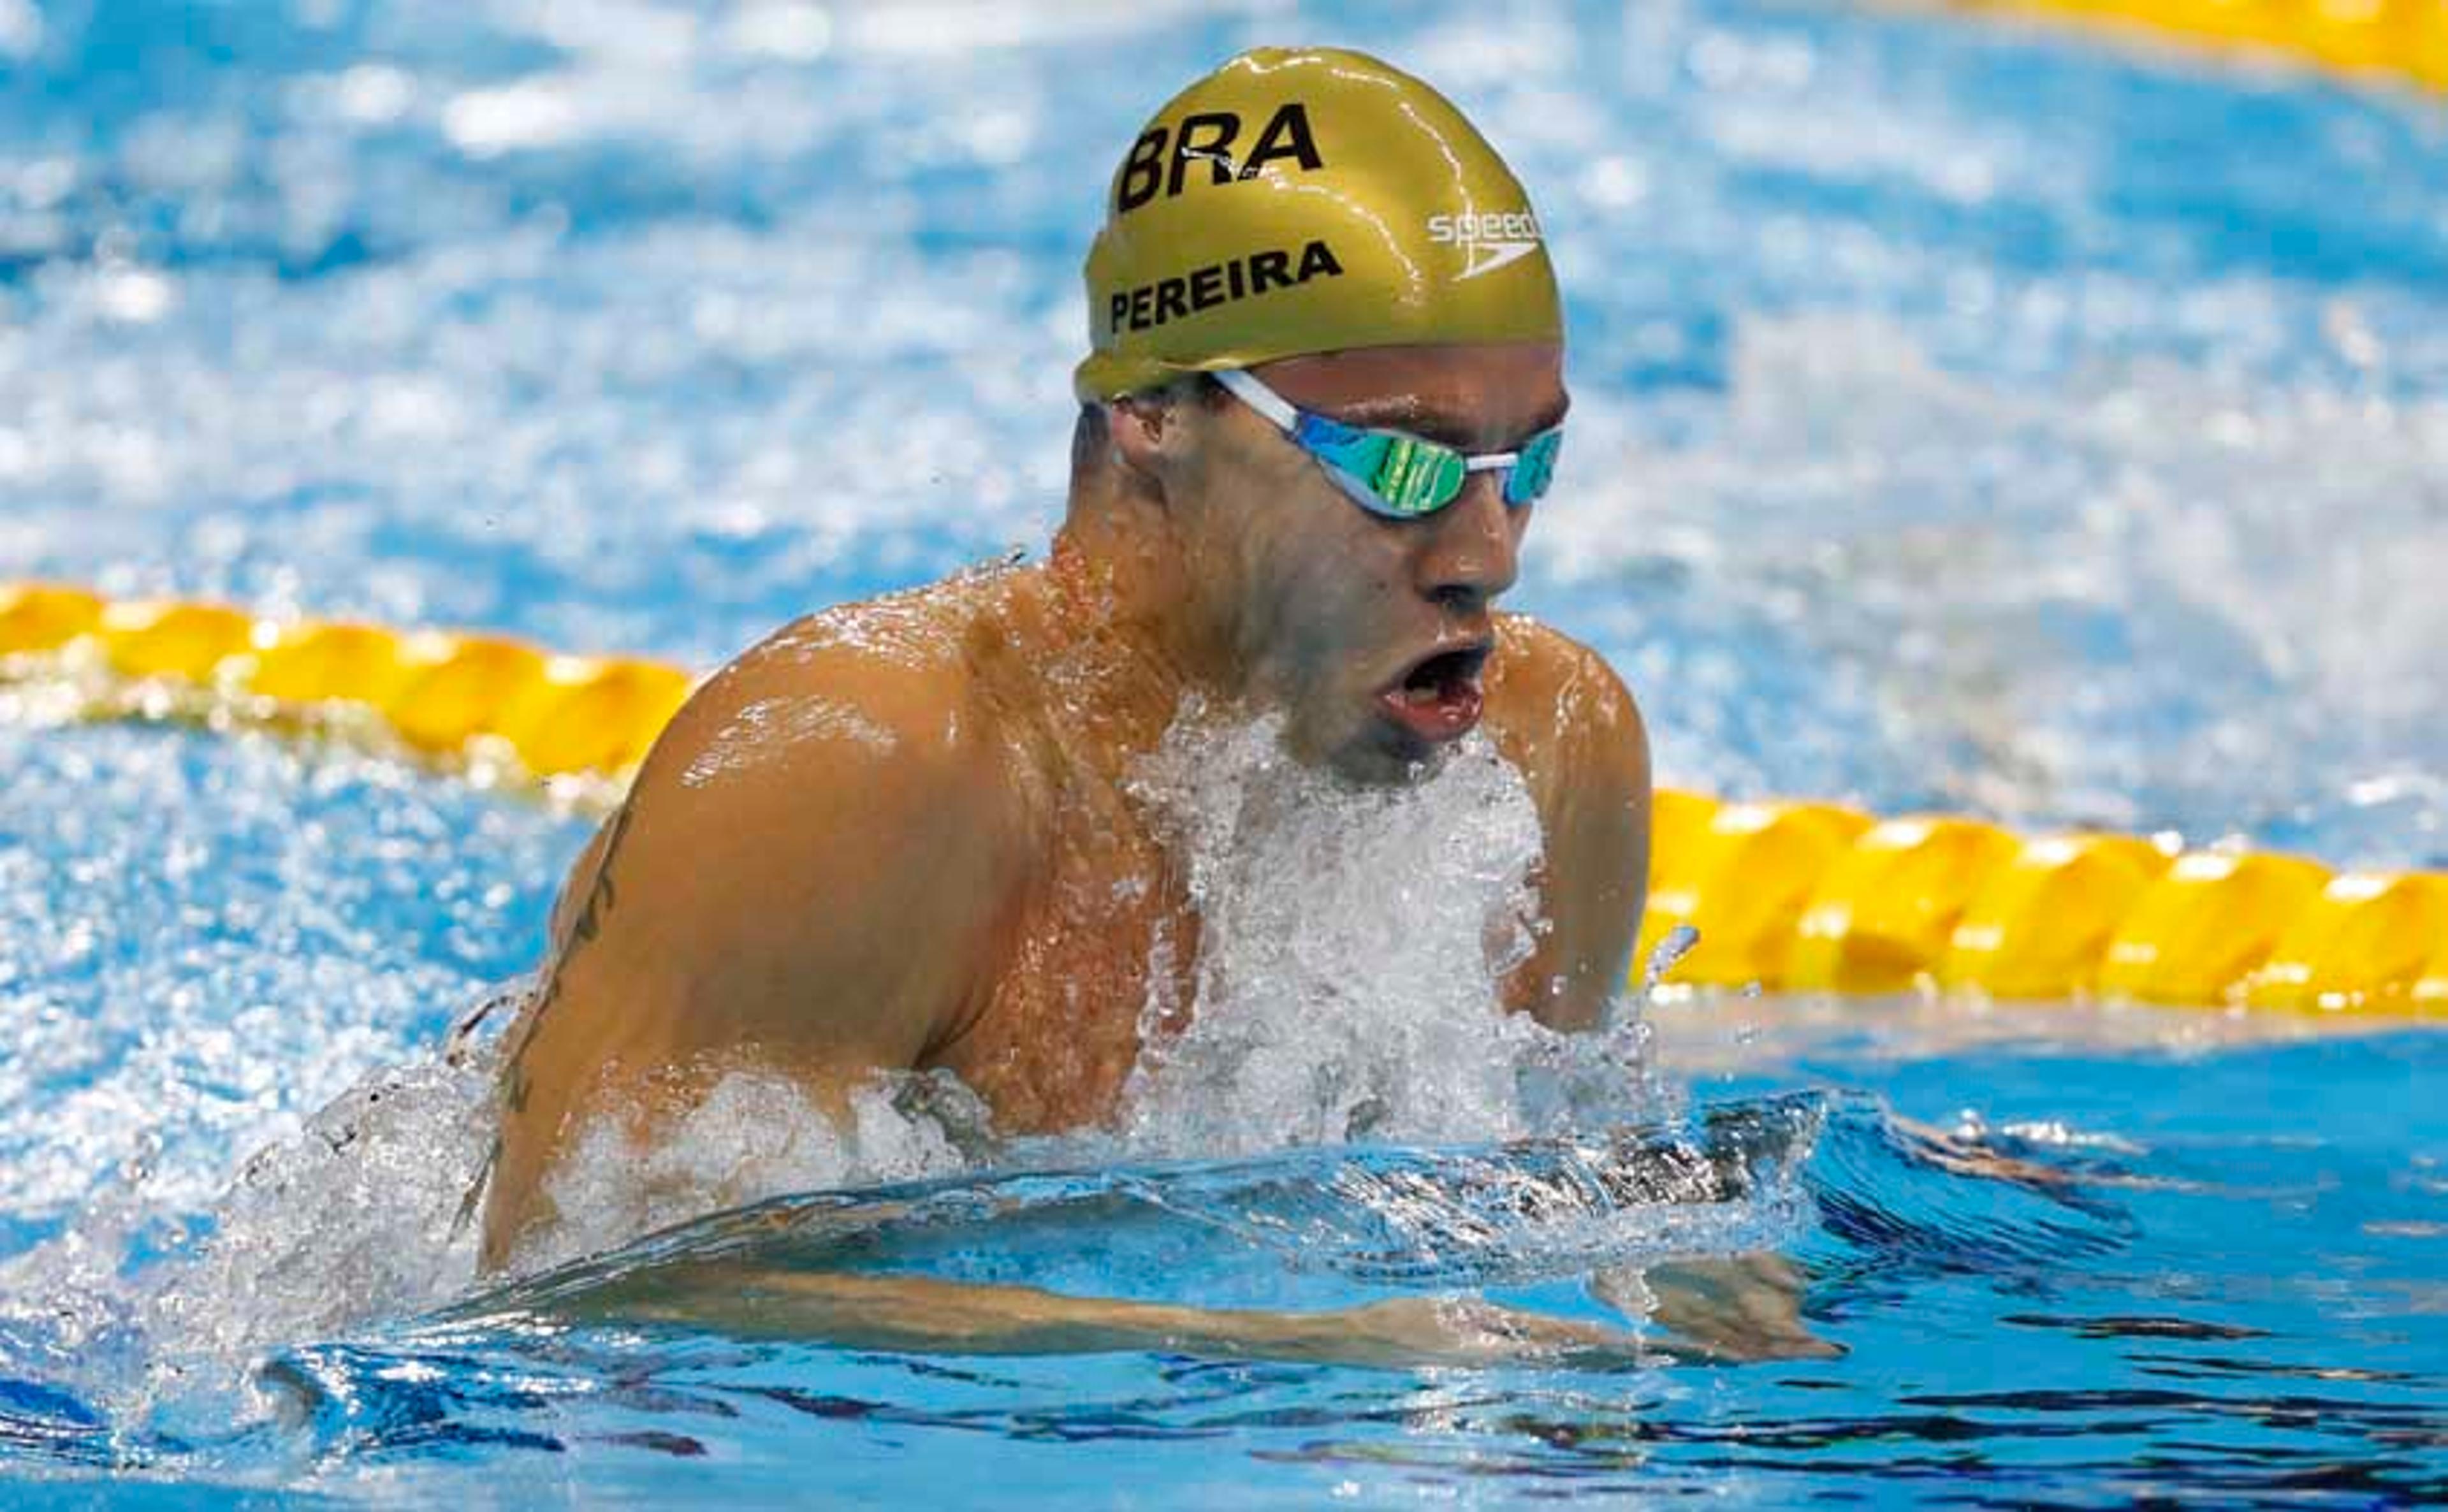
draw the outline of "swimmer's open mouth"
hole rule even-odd
[[[1424,697],[1459,683],[1475,684],[1493,648],[1483,643],[1462,647],[1435,654],[1417,662],[1400,685],[1407,697]]]
[[[1422,659],[1393,686],[1380,695],[1379,703],[1396,722],[1423,741],[1435,744],[1455,739],[1476,726],[1482,708],[1481,675],[1492,652],[1492,644],[1484,641],[1448,648]]]

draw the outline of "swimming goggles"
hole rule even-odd
[[[1544,494],[1550,485],[1562,436],[1560,426],[1536,433],[1512,451],[1472,454],[1400,431],[1355,427],[1295,406],[1245,370],[1222,370],[1212,374],[1230,393],[1278,428],[1319,461],[1329,478],[1361,507],[1383,518],[1408,519],[1433,514],[1458,499],[1471,472],[1502,472],[1502,496],[1509,507],[1524,507]]]

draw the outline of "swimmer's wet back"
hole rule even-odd
[[[1183,373],[1246,368],[1287,355],[1384,346],[1560,341],[1563,332],[1557,286],[1538,217],[1525,189],[1473,124],[1431,86],[1370,56],[1340,49],[1261,48],[1243,53],[1165,104],[1137,139],[1112,180],[1104,220],[1084,270],[1092,352],[1074,375],[1080,397],[1093,401],[1153,387]]]

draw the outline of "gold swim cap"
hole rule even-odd
[[[1261,48],[1240,54],[1161,107],[1113,178],[1107,217],[1085,263],[1092,351],[1074,374],[1078,396],[1090,402],[1157,386],[1175,376],[1328,351],[1397,345],[1560,340],[1562,324],[1556,280],[1528,196],[1495,151],[1452,104],[1425,84],[1367,55],[1348,50]]]

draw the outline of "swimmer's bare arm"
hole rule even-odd
[[[788,1338],[854,1349],[984,1354],[1079,1353],[1138,1349],[1387,1367],[1543,1361],[1600,1368],[1667,1360],[1719,1363],[1826,1357],[1843,1351],[1809,1334],[1799,1323],[1800,1277],[1778,1256],[1752,1256],[1651,1268],[1640,1298],[1624,1294],[1638,1273],[1603,1273],[1593,1286],[1600,1299],[1680,1334],[1672,1339],[1521,1310],[1465,1295],[1406,1296],[1348,1309],[1301,1311],[1211,1308],[1066,1294],[1025,1286],[962,1282],[923,1275],[820,1272],[737,1261],[693,1262],[638,1273],[530,1310],[577,1323],[665,1323],[748,1338]]]
[[[1538,882],[1542,919],[1534,955],[1507,980],[1506,1005],[1559,1029],[1583,1029],[1600,1023],[1611,999],[1623,990],[1644,905],[1649,861],[1651,777],[1645,727],[1634,698],[1601,657],[1553,630],[1519,616],[1505,616],[1500,660],[1492,665],[1489,691],[1492,723],[1501,750],[1525,775],[1539,811],[1546,853]]]
[[[1530,1312],[1466,1296],[1398,1298],[1357,1308],[1313,1311],[1218,1309],[1071,1295],[1028,1287],[950,1281],[923,1275],[828,1273],[743,1263],[708,1262],[638,1274],[554,1302],[550,1314],[574,1322],[664,1323],[718,1330],[735,1337],[798,1339],[853,1349],[989,1354],[1075,1353],[1142,1349],[1386,1367],[1543,1361],[1606,1368],[1667,1359],[1728,1359],[1712,1348],[1645,1339],[1621,1330]]]
[[[578,1134],[596,1118],[618,1119],[631,1138],[646,1142],[727,1071],[749,1067],[790,1076],[838,1112],[851,1087],[875,1070],[910,1067],[961,1019],[988,980],[1013,870],[1011,782],[991,732],[969,707],[966,681],[936,660],[863,645],[810,643],[803,629],[751,652],[698,692],[656,746],[622,809],[583,856],[556,912],[554,949],[543,986],[508,1037],[499,1146],[487,1196],[485,1262],[504,1264],[522,1238],[554,1218],[545,1179]]]

